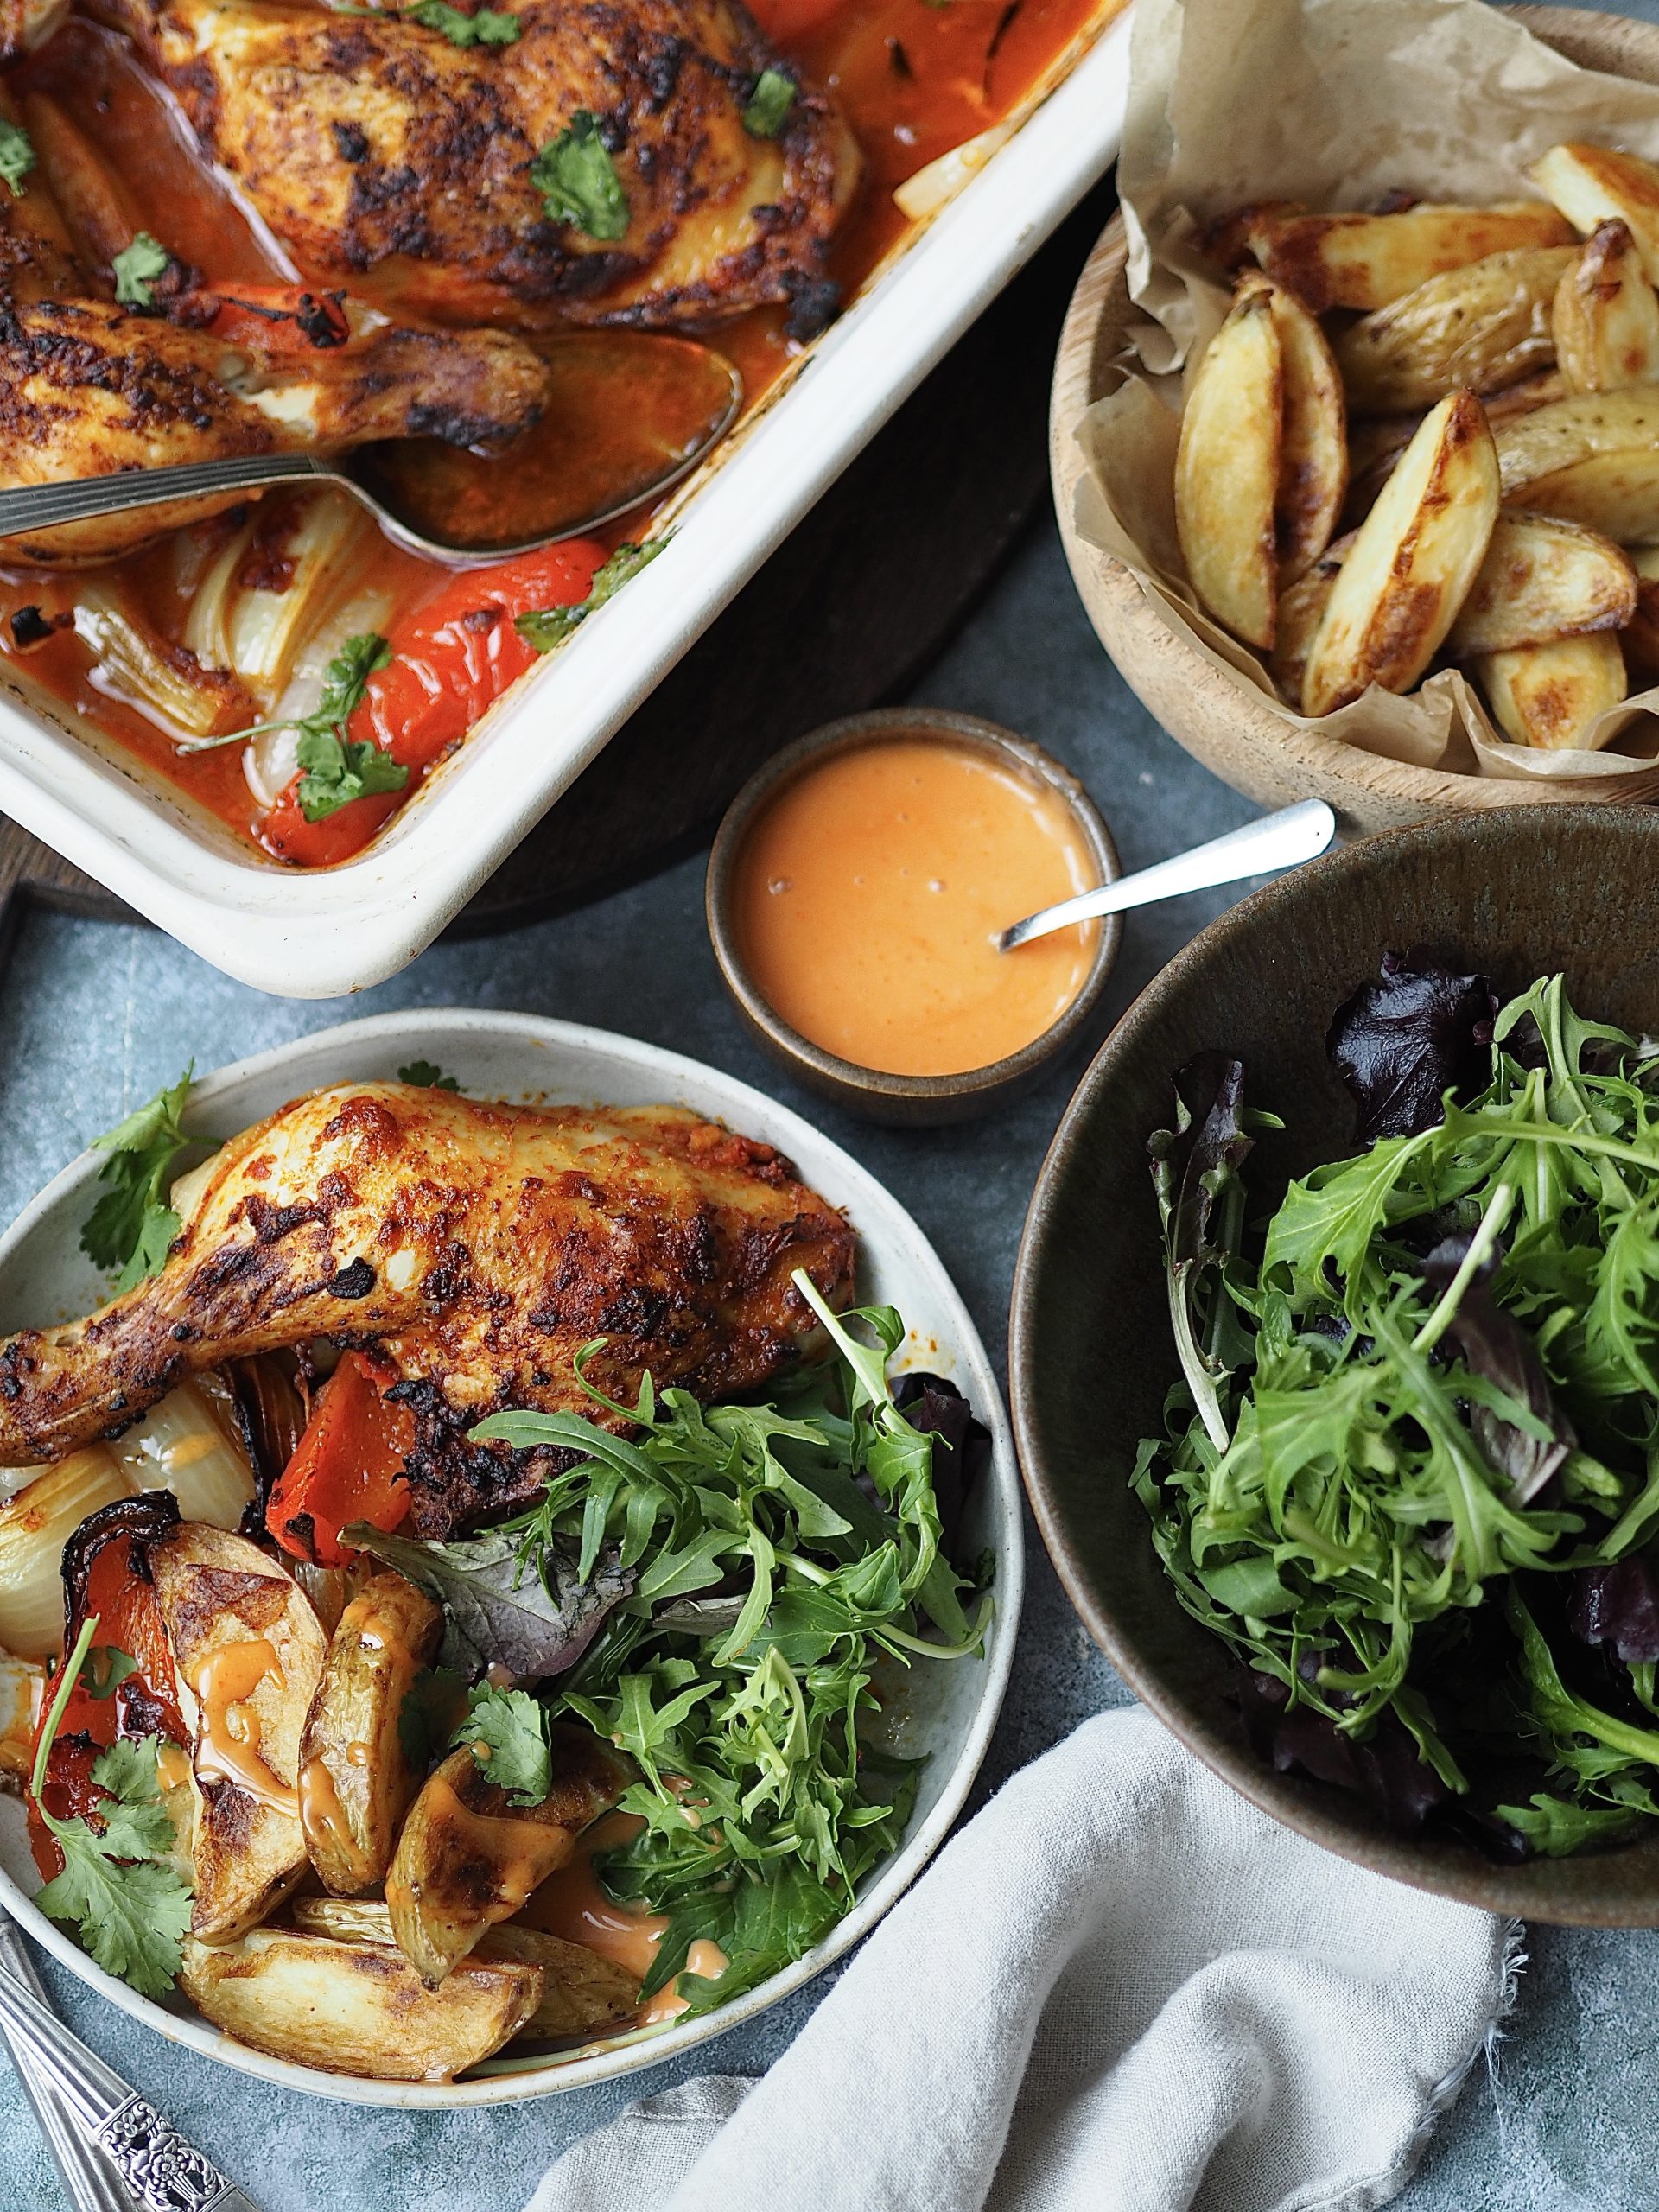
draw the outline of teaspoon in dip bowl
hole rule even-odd
[[[0,540],[181,499],[298,482],[337,486],[366,506],[390,537],[407,550],[454,567],[483,565],[592,530],[663,493],[693,468],[735,420],[744,396],[739,372],[721,354],[694,340],[658,334],[590,331],[543,340],[537,346],[550,371],[550,395],[540,421],[495,454],[474,454],[429,439],[388,441],[334,459],[301,452],[244,456],[0,490]]]

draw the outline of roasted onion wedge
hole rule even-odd
[[[1659,168],[1639,157],[1606,147],[1580,143],[1564,143],[1554,147],[1534,162],[1527,174],[1580,232],[1589,234],[1611,219],[1623,221],[1630,230],[1650,283],[1659,283]]]
[[[1495,524],[1485,559],[1448,637],[1451,650],[1464,654],[1503,652],[1580,634],[1622,629],[1637,610],[1637,575],[1627,556],[1605,536],[1551,516],[1520,509],[1503,512]]]
[[[1177,454],[1174,489],[1178,534],[1191,582],[1203,604],[1236,636],[1263,649],[1273,644],[1277,573],[1276,506],[1279,494],[1283,403],[1281,348],[1268,295],[1259,287],[1243,290],[1198,362],[1186,399]]]
[[[209,2021],[251,2048],[293,2063],[372,2080],[447,2081],[493,2054],[535,2017],[544,1980],[541,1967],[518,1957],[465,1961],[436,1992],[427,1990],[398,1950],[389,1944],[345,1942],[284,1929],[259,1928],[229,1944],[208,1945],[193,1938],[186,1941],[179,1986]]]
[[[1523,201],[1487,207],[1421,204],[1400,213],[1285,213],[1269,209],[1260,213],[1249,231],[1252,250],[1273,279],[1291,289],[1315,314],[1338,308],[1370,312],[1388,307],[1438,275],[1498,253],[1525,248],[1572,245],[1573,232],[1555,210],[1542,201]]]
[[[569,1859],[581,1831],[615,1803],[632,1777],[619,1758],[584,1729],[557,1724],[551,1733],[553,1778],[548,1798],[528,1809],[511,1806],[506,1792],[490,1783],[470,1745],[450,1753],[428,1778],[410,1810],[386,1878],[385,1895],[396,1942],[429,1987],[435,1987],[491,1928],[517,1914],[543,1880]]]
[[[1497,724],[1510,741],[1541,750],[1584,747],[1592,721],[1625,699],[1629,689],[1618,638],[1603,632],[1478,657],[1473,664]]]
[[[1360,412],[1386,414],[1427,407],[1458,388],[1484,393],[1505,388],[1552,363],[1555,349],[1550,319],[1558,288],[1577,258],[1571,248],[1533,246],[1506,251],[1431,278],[1407,295],[1351,327],[1337,341],[1336,356],[1351,405]]]
[[[300,1738],[321,1674],[327,1643],[315,1613],[298,1586],[264,1553],[240,1536],[200,1523],[183,1522],[150,1546],[147,1560],[176,1663],[182,1710],[194,1735],[193,1768],[199,1800],[192,1843],[193,1933],[204,1942],[227,1942],[263,1919],[308,1869],[296,1785]]]
[[[442,1610],[431,1598],[395,1572],[377,1572],[346,1606],[334,1632],[300,1745],[298,1781],[301,1818],[311,1864],[328,1890],[345,1897],[378,1889],[386,1876],[402,1821],[421,1779],[405,1748],[400,1725],[405,1699],[418,1671],[432,1660],[442,1636]]]
[[[1552,327],[1557,364],[1570,391],[1592,392],[1659,381],[1659,298],[1649,281],[1628,225],[1616,220],[1602,224],[1560,277],[1553,302]]]
[[[1321,715],[1360,696],[1372,684],[1402,693],[1417,681],[1446,635],[1484,561],[1499,509],[1498,467],[1493,442],[1479,403],[1471,394],[1457,392],[1432,410],[1409,444],[1350,547],[1308,653],[1303,687],[1303,712]]]
[[[507,1923],[486,1932],[471,1955],[474,1960],[513,1959],[541,1967],[545,1980],[537,2010],[519,2031],[524,2035],[556,2038],[597,2034],[631,2021],[639,2007],[639,1982],[626,1970],[583,1946],[536,1929]],[[294,1900],[289,1914],[296,1929],[345,1942],[392,1943],[390,1912],[382,1901],[356,1898],[299,1897]]]
[[[1496,435],[1504,500],[1583,524],[1622,544],[1649,543],[1659,537],[1659,385],[1567,397],[1501,426]]]

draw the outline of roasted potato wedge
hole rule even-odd
[[[192,1840],[193,1933],[205,1942],[227,1942],[261,1920],[305,1872],[308,1864],[296,1784],[300,1738],[321,1675],[327,1643],[315,1613],[298,1586],[261,1550],[238,1535],[201,1523],[182,1522],[150,1547],[148,1562],[178,1670],[181,1706],[192,1730],[197,1805]]]
[[[1401,693],[1415,683],[1444,639],[1485,556],[1499,507],[1498,467],[1493,441],[1478,398],[1459,392],[1443,400],[1424,420],[1350,547],[1309,649],[1303,688],[1303,712],[1323,715],[1358,697],[1371,683]]]
[[[1552,328],[1558,366],[1570,391],[1592,392],[1659,381],[1659,298],[1648,279],[1628,226],[1620,220],[1602,224],[1560,276],[1553,302]]]
[[[1576,395],[1552,403],[1498,429],[1496,436],[1504,501],[1576,521],[1624,545],[1659,540],[1659,386],[1631,386],[1615,391]]]
[[[421,1778],[404,1748],[400,1726],[404,1701],[418,1671],[433,1659],[442,1637],[442,1610],[430,1597],[394,1571],[377,1572],[344,1610],[333,1637],[301,1743],[298,1781],[301,1818],[311,1864],[327,1889],[340,1896],[353,1896],[380,1888],[391,1859],[399,1827]]]
[[[1647,686],[1659,681],[1659,547],[1635,550],[1630,556],[1637,575],[1637,607],[1619,638],[1628,671]]]
[[[1292,295],[1259,273],[1242,280],[1240,291],[1266,290],[1280,344],[1283,413],[1275,514],[1279,588],[1283,589],[1318,561],[1334,532],[1347,490],[1346,409],[1342,383],[1331,347],[1317,319]]]
[[[1336,354],[1351,405],[1360,411],[1382,415],[1427,407],[1456,389],[1493,393],[1553,363],[1552,311],[1559,287],[1577,258],[1572,248],[1534,246],[1505,251],[1430,278],[1399,299],[1353,324],[1337,341]]]
[[[1332,545],[1322,558],[1281,596],[1275,645],[1268,661],[1268,671],[1286,702],[1300,712],[1307,654],[1322,620],[1334,583],[1355,535],[1351,532]]]
[[[1513,386],[1482,399],[1490,426],[1495,433],[1502,423],[1517,419],[1569,394],[1567,386],[1557,366],[1531,375]]]
[[[1619,704],[1629,694],[1624,664],[1617,637],[1603,632],[1480,656],[1472,663],[1496,721],[1505,736],[1516,744],[1549,750],[1580,747],[1587,743],[1586,732],[1598,716]]]
[[[1531,165],[1528,175],[1580,232],[1588,236],[1611,219],[1623,221],[1629,228],[1649,282],[1659,284],[1659,168],[1642,158],[1609,148],[1570,141],[1554,147]]]
[[[1523,201],[1484,208],[1424,203],[1399,213],[1284,213],[1269,208],[1260,213],[1249,230],[1250,245],[1268,276],[1294,292],[1315,314],[1339,308],[1370,312],[1389,307],[1436,276],[1497,254],[1529,247],[1561,247],[1573,244],[1573,231],[1555,210],[1542,201]]]
[[[1257,289],[1243,291],[1201,358],[1190,385],[1181,424],[1174,479],[1176,525],[1190,580],[1202,603],[1236,635],[1263,649],[1273,643],[1277,572],[1276,510],[1282,440],[1283,379],[1281,344],[1268,295]]]
[[[561,2037],[596,2034],[632,2020],[639,2004],[639,1981],[623,1968],[582,1946],[536,1929],[507,1923],[486,1932],[471,1955],[474,1960],[515,1959],[542,1967],[545,1979],[540,2004],[519,2033],[537,2037]],[[391,1945],[393,1941],[388,1908],[378,1900],[300,1897],[291,1905],[290,1916],[298,1929],[345,1942]]]
[[[493,2054],[533,2018],[543,1993],[543,1969],[518,1957],[465,1961],[436,1993],[425,1989],[406,1959],[391,1945],[341,1942],[285,1929],[260,1928],[228,1944],[209,1945],[187,1939],[179,1980],[184,1993],[211,2023],[253,2049],[298,2064],[369,2079],[446,2081]]]
[[[396,1941],[428,1986],[435,1987],[490,1929],[518,1911],[538,1885],[571,1857],[578,1834],[618,1800],[632,1777],[620,1758],[584,1729],[562,1724],[552,1728],[553,1783],[542,1804],[522,1810],[509,1804],[507,1793],[491,1783],[470,1745],[450,1753],[429,1776],[409,1811],[386,1879],[385,1895]]]
[[[1485,559],[1448,637],[1449,648],[1460,655],[1505,652],[1572,636],[1623,628],[1637,609],[1637,577],[1629,559],[1613,542],[1578,524],[1522,509],[1503,511],[1495,524]]]

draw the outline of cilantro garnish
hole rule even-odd
[[[581,230],[596,240],[609,242],[621,238],[628,227],[630,208],[610,154],[601,136],[598,123],[591,112],[581,109],[569,125],[536,157],[530,168],[531,183],[541,194],[549,220]]]
[[[165,274],[171,257],[167,251],[150,233],[141,229],[125,249],[113,257],[111,268],[116,285],[117,303],[148,309],[154,306],[154,283]]]
[[[484,1683],[468,1692],[468,1715],[453,1738],[454,1745],[472,1745],[480,1769],[490,1783],[509,1792],[509,1803],[521,1808],[539,1804],[546,1799],[552,1783],[546,1708],[535,1698],[521,1689],[499,1689]]]
[[[117,1291],[125,1291],[163,1266],[169,1244],[181,1233],[181,1220],[162,1198],[175,1158],[194,1141],[181,1128],[180,1118],[193,1083],[193,1068],[188,1068],[174,1085],[162,1090],[111,1131],[94,1140],[94,1147],[111,1154],[100,1171],[99,1181],[108,1185],[83,1226],[80,1246],[99,1267],[118,1269]]]
[[[296,795],[306,822],[319,822],[355,799],[369,794],[400,791],[407,785],[410,771],[368,739],[352,741],[345,735],[346,726],[365,696],[369,677],[391,660],[390,645],[381,634],[368,632],[348,638],[325,670],[323,690],[316,708],[307,716],[256,724],[224,735],[181,742],[179,751],[192,753],[248,741],[276,729],[292,728],[300,734],[295,754],[301,774]]]
[[[519,38],[521,27],[517,15],[482,6],[470,14],[444,0],[416,0],[416,4],[405,10],[405,19],[444,36],[453,46],[466,48],[480,45],[499,47],[512,44]]]
[[[48,1758],[73,1688],[99,1627],[95,1615],[86,1621],[63,1669],[37,1751],[30,1783],[35,1812],[63,1854],[63,1869],[37,1893],[35,1902],[49,1916],[77,1926],[79,1942],[97,1963],[147,1996],[162,1997],[171,1988],[181,1961],[181,1945],[190,1918],[191,1892],[168,1859],[175,1842],[175,1825],[162,1797],[157,1765],[158,1738],[118,1740],[99,1756],[92,1777],[103,1793],[87,1818],[58,1819],[41,1802]]]
[[[14,198],[23,196],[23,180],[36,166],[36,156],[27,130],[10,121],[0,118],[0,179],[3,179]]]
[[[770,66],[761,73],[742,111],[743,129],[753,137],[769,140],[777,137],[796,99],[798,88],[793,79],[784,71]]]
[[[399,1080],[418,1087],[429,1087],[458,1094],[460,1086],[456,1078],[444,1073],[436,1065],[423,1059],[417,1059],[397,1071]]]
[[[596,572],[586,599],[575,605],[534,610],[516,617],[515,626],[521,636],[538,652],[545,652],[563,643],[582,620],[609,600],[663,549],[665,538],[642,543],[626,543],[616,549]]]

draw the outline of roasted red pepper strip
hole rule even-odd
[[[406,1407],[385,1399],[373,1364],[363,1355],[347,1351],[319,1394],[297,1448],[273,1490],[266,1514],[267,1527],[277,1543],[292,1555],[333,1567],[352,1555],[339,1544],[340,1530],[349,1522],[364,1520],[385,1531],[399,1527],[408,1510],[409,1493],[403,1470],[416,1439],[415,1420]]]

